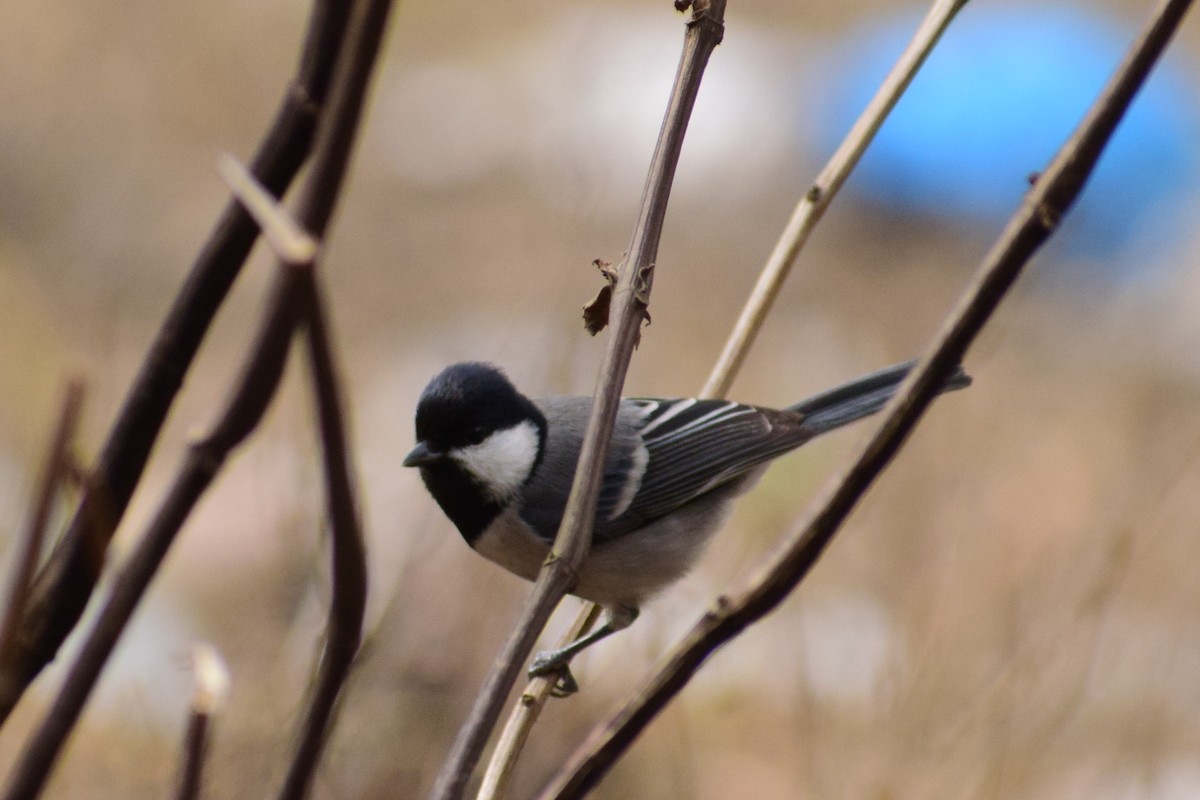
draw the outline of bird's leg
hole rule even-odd
[[[630,605],[605,606],[606,622],[598,628],[560,649],[538,653],[528,671],[529,678],[557,675],[557,682],[552,692],[556,697],[565,697],[577,692],[579,687],[569,668],[569,662],[581,651],[612,634],[629,626],[635,621],[639,613],[638,607]]]

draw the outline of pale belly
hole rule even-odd
[[[597,545],[587,556],[581,567],[578,582],[572,594],[601,604],[635,606],[677,580],[690,569],[727,515],[727,509],[702,503],[692,513],[682,512],[632,533]],[[549,546],[525,525],[514,510],[508,510],[475,542],[475,548],[480,554],[515,574],[530,581],[535,580],[550,550]]]

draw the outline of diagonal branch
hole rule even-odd
[[[108,435],[79,506],[65,534],[34,583],[18,640],[20,648],[0,665],[0,722],[6,719],[27,686],[54,656],[77,622],[92,593],[102,565],[104,551],[129,502],[174,399],[204,337],[256,240],[257,228],[237,202],[227,205],[166,317]],[[316,0],[297,72],[252,163],[253,172],[274,195],[282,194],[308,155],[318,112],[328,93],[334,63],[343,42],[350,4],[341,0]]]
[[[906,48],[858,119],[795,209],[773,250],[701,394],[705,397],[721,397],[726,394],[757,336],[772,306],[809,236],[896,104],[944,32],[967,0],[935,0]]]
[[[282,264],[297,268],[297,278],[303,281],[308,312],[305,328],[322,448],[331,536],[332,591],[324,650],[299,730],[298,743],[281,791],[282,798],[302,797],[307,794],[339,693],[360,646],[367,587],[366,556],[354,497],[340,393],[322,300],[313,272],[318,244],[280,204],[275,201],[231,155],[219,160],[219,172],[254,217]],[[339,118],[345,112],[333,106],[330,117]],[[323,151],[319,145],[317,159],[323,161]],[[366,56],[367,50],[357,49],[355,53]]]
[[[884,412],[886,418],[859,456],[833,481],[805,522],[789,538],[783,549],[745,589],[723,597],[700,619],[660,669],[614,717],[592,735],[542,797],[560,800],[580,797],[597,784],[637,736],[682,688],[716,649],[774,609],[802,580],[851,510],[902,445],[927,408],[944,378],[953,370],[1039,246],[1044,243],[1080,193],[1115,128],[1190,6],[1190,0],[1164,0],[1096,103],[1033,188],[983,262],[976,277],[922,359]]]
[[[7,800],[22,800],[37,796],[120,636],[162,562],[177,533],[233,448],[255,429],[275,392],[283,371],[293,331],[301,315],[304,297],[297,283],[282,272],[275,283],[270,304],[247,362],[224,410],[209,434],[192,442],[185,461],[148,528],[121,567],[52,705],[30,738],[10,774],[3,796]]]
[[[603,464],[627,368],[643,322],[652,286],[654,265],[674,174],[690,116],[709,57],[723,36],[724,0],[703,0],[692,5],[679,66],[652,160],[637,222],[612,295],[613,327],[566,510],[552,551],[518,623],[490,673],[439,774],[432,796],[441,800],[461,797],[500,715],[505,700],[554,607],[575,582],[578,566],[588,551]],[[690,3],[676,3],[682,11]]]
[[[13,652],[19,626],[27,604],[30,587],[42,549],[55,498],[72,469],[70,453],[81,411],[83,398],[83,384],[78,378],[67,383],[58,420],[38,480],[28,526],[23,537],[9,591],[9,597],[0,631],[0,664],[11,664],[17,657]],[[0,696],[19,690],[17,686],[0,689]],[[0,681],[9,678],[10,672],[0,669]]]
[[[557,676],[540,676],[532,679],[522,693],[502,731],[490,760],[477,796],[477,800],[500,800],[507,796],[513,771],[535,723],[549,698],[557,682]],[[556,648],[566,646],[588,633],[599,617],[601,609],[599,605],[591,602],[584,602],[575,620],[562,634]]]
[[[727,394],[808,237],[847,178],[951,21],[968,0],[935,0],[908,46],[812,186],[798,204],[766,264],[699,396],[707,398],[721,398]],[[487,772],[494,777],[489,784],[487,777],[480,796],[501,796],[509,772],[528,734],[518,726],[532,726],[549,695],[550,679],[540,677],[531,680],[505,729],[504,748],[497,746]],[[594,604],[585,603],[571,628],[582,636],[591,625],[597,610]]]

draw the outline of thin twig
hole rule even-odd
[[[330,535],[332,588],[323,650],[307,709],[299,726],[298,742],[279,796],[283,800],[299,800],[307,795],[329,731],[340,692],[360,647],[367,594],[367,562],[350,473],[349,458],[334,361],[328,339],[321,298],[313,275],[308,282],[310,292],[306,342],[313,378],[322,444]]]
[[[257,235],[257,226],[236,201],[227,205],[165,319],[109,433],[78,508],[58,546],[35,580],[19,639],[23,649],[0,677],[0,722],[6,719],[26,687],[53,657],[78,620],[91,595],[101,569],[104,550],[128,504],[175,397],[205,335],[249,253]],[[281,195],[306,159],[315,129],[317,114],[327,95],[334,62],[342,46],[350,4],[341,0],[316,0],[296,74],[252,163],[252,171],[273,195]]]
[[[361,120],[365,98],[392,5],[391,0],[365,0],[354,7],[347,32],[347,44],[338,60],[329,105],[317,134],[312,167],[297,201],[296,225],[249,185],[246,192],[258,195],[257,208],[274,219],[271,230],[278,231],[281,263],[304,267],[306,254],[309,268],[294,273],[304,296],[306,339],[322,444],[328,514],[331,526],[331,562],[332,590],[324,648],[313,689],[299,728],[298,742],[279,794],[280,800],[300,800],[307,795],[329,730],[337,700],[361,642],[367,590],[366,555],[354,497],[338,381],[322,300],[311,261],[318,249],[303,246],[324,236],[343,183]]]
[[[295,751],[279,794],[280,800],[300,800],[307,795],[327,737],[340,691],[361,643],[367,591],[366,555],[353,492],[341,399],[323,305],[314,270],[303,270],[296,274],[305,295],[307,345],[322,444],[328,514],[331,527],[331,564],[332,590],[324,648],[317,675],[302,722]],[[318,240],[323,240],[345,179],[372,74],[392,6],[392,0],[365,0],[355,4],[349,24],[347,46],[339,57],[327,115],[323,117],[314,148],[314,162],[298,199],[296,216],[300,227]]]
[[[737,372],[748,353],[791,269],[809,236],[893,108],[947,27],[968,0],[935,0],[909,44],[836,151],[797,206],[768,259],[746,304],[701,394],[705,397],[722,397],[727,393]]]
[[[61,487],[69,478],[73,467],[69,451],[74,439],[82,407],[84,388],[81,379],[75,378],[69,381],[65,389],[60,412],[39,476],[29,519],[21,544],[9,590],[9,596],[0,633],[0,664],[10,665],[17,657],[14,651],[16,635],[25,610],[30,586],[42,551],[45,535],[55,498]],[[6,679],[12,674],[10,669],[0,667],[0,680]],[[15,687],[0,690],[0,695],[10,694]]]
[[[556,676],[533,678],[519,697],[497,742],[475,800],[502,800],[507,796],[512,776],[520,755],[545,704],[551,696],[557,680]],[[598,619],[601,610],[599,604],[584,602],[574,622],[565,630],[556,647],[565,646],[587,633]]]
[[[367,588],[366,556],[354,497],[338,381],[320,292],[315,280],[317,241],[279,204],[272,200],[233,156],[221,156],[219,171],[239,199],[249,203],[266,239],[276,251],[281,263],[304,269],[296,278],[302,281],[308,313],[305,326],[314,395],[316,399],[326,487],[326,499],[331,531],[331,561],[332,591],[324,649],[297,738],[297,745],[280,793],[282,798],[301,798],[308,793],[337,699],[361,643]],[[344,92],[335,91],[329,119],[358,114],[361,102],[345,108]],[[348,145],[352,140],[329,136],[320,137],[315,160],[326,161],[323,147],[338,141]],[[355,57],[371,59],[371,50],[355,48]],[[352,29],[349,40],[358,41]]]
[[[806,575],[849,512],[902,445],[930,403],[945,377],[960,363],[966,351],[1034,253],[1048,237],[1079,194],[1115,128],[1190,6],[1190,0],[1165,0],[1077,131],[1073,134],[1038,181],[983,262],[976,277],[922,359],[885,410],[882,425],[855,460],[837,476],[781,551],[745,589],[723,597],[700,619],[659,670],[612,719],[592,734],[541,798],[578,798],[595,786],[643,729],[682,688],[716,649],[774,609]]]
[[[451,751],[443,765],[431,797],[446,800],[461,798],[465,790],[465,785],[479,759],[488,738],[497,721],[508,691],[519,677],[526,658],[531,651],[550,612],[561,598],[568,587],[565,582],[559,583],[543,578],[537,581],[520,619],[500,653],[480,692],[470,715],[462,727]]]
[[[690,115],[709,56],[723,37],[724,0],[706,0],[693,4],[679,66],[650,167],[637,223],[612,294],[612,330],[570,495],[554,545],[518,623],[490,673],[439,774],[432,795],[437,800],[460,799],[502,711],[505,700],[554,607],[575,582],[578,566],[588,551],[603,464],[627,368],[644,320],[653,280],[653,270],[672,182]]]
[[[317,241],[279,204],[272,200],[233,156],[221,156],[219,171],[239,199],[250,204],[254,215],[281,263],[305,269],[297,278],[303,282],[308,312],[305,326],[314,395],[316,399],[326,485],[326,498],[331,530],[331,561],[332,591],[324,649],[299,729],[296,748],[280,792],[281,798],[303,798],[308,792],[339,694],[361,643],[367,588],[366,556],[351,479],[341,398],[321,295],[314,278]],[[329,119],[354,118],[361,109],[361,93],[353,105],[345,106],[344,93],[335,89]],[[326,163],[324,148],[336,142],[349,145],[353,138],[320,136],[315,160]],[[373,49],[354,48],[355,57],[370,61]],[[340,179],[328,172],[333,184],[322,191],[335,191]],[[372,21],[371,30],[382,31],[383,26]],[[351,30],[350,41],[357,41],[356,31]]]
[[[259,227],[270,248],[282,262],[299,266],[311,267],[317,257],[318,243],[286,210],[276,197],[260,184],[247,167],[230,153],[223,151],[218,156],[217,167],[218,173],[236,198],[240,201]]]
[[[221,657],[211,645],[201,644],[194,647],[192,652],[193,672],[193,689],[183,747],[180,772],[175,795],[176,800],[195,800],[200,797],[203,770],[211,736],[211,721],[223,704],[228,690],[229,678],[228,671]]]

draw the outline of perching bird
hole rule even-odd
[[[755,484],[771,461],[819,435],[875,413],[884,406],[913,365],[906,363],[876,372],[780,411],[722,400],[622,398],[602,477],[591,550],[581,565],[573,594],[603,605],[608,616],[604,626],[561,650],[539,656],[530,674],[559,674],[562,689],[574,689],[566,664],[581,649],[633,622],[643,601],[686,574],[730,512],[732,499]],[[424,484],[470,546],[484,556],[527,580],[535,580],[558,530],[569,493],[592,402],[591,397],[563,396],[531,400],[520,393],[497,367],[469,361],[448,367],[430,381],[418,403],[415,426],[418,443],[404,459],[404,466],[419,467]],[[965,387],[971,381],[960,368],[942,387],[942,392]]]

